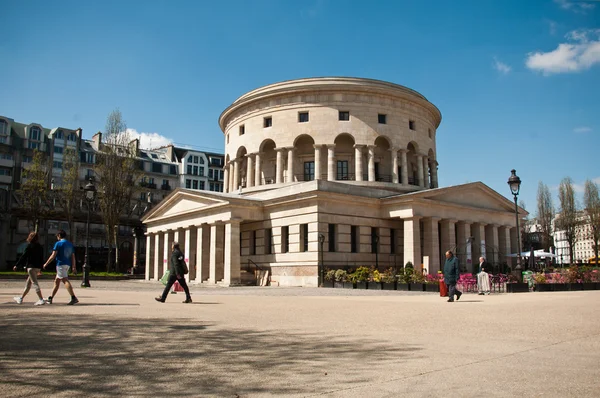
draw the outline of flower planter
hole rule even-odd
[[[583,284],[581,283],[568,283],[568,290],[571,291],[579,291],[583,290]]]
[[[368,282],[367,287],[367,289],[372,290],[382,290],[382,283],[380,282]]]
[[[538,292],[549,292],[553,291],[553,285],[555,284],[547,283],[540,283],[535,285],[535,290]]]
[[[339,281],[335,281],[334,284],[334,288],[344,288],[344,283]]]
[[[382,290],[396,290],[396,284],[393,282],[383,282],[382,285]]]
[[[568,291],[568,285],[563,283],[555,283],[557,284],[553,284],[552,290],[555,291]]]
[[[587,283],[582,283],[583,290],[598,290],[598,284],[593,282],[585,282]]]
[[[507,283],[506,288],[507,286],[507,293],[514,293],[529,292],[529,288],[527,283]]]
[[[397,283],[396,288],[396,290],[401,291],[409,291],[409,284],[405,283]]]
[[[438,294],[440,290],[439,288],[439,284],[437,283],[427,283],[429,284],[425,284],[425,291],[430,292],[438,292]]]
[[[329,281],[327,280],[323,282],[322,287],[327,288],[335,288],[336,286],[334,281]]]
[[[425,290],[425,284],[421,283],[410,283],[409,286],[409,290],[412,291],[424,292]]]
[[[358,289],[367,289],[367,282],[365,281],[361,282],[356,282],[355,284],[355,288]]]
[[[341,286],[345,289],[352,289],[356,288],[355,284],[352,282],[343,282],[343,286]]]

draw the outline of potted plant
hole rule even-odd
[[[541,292],[545,292],[552,291],[552,288],[553,284],[549,283],[544,272],[538,272],[533,275],[535,286],[534,284],[535,291]]]
[[[396,289],[402,291],[409,291],[409,285],[412,273],[413,273],[412,263],[408,262],[407,263],[404,269],[400,270],[400,271],[397,276],[397,282]]]
[[[323,287],[335,287],[335,273],[336,271],[332,269],[327,269],[325,273],[325,280],[323,284]]]
[[[356,269],[351,275],[352,275],[352,279],[357,289],[367,289],[367,283],[369,276],[370,272],[369,268],[365,266],[361,266]]]
[[[353,283],[349,280],[348,276],[347,271],[346,271],[342,269],[339,269],[335,271],[335,287],[338,288],[353,288]]]
[[[417,291],[421,292],[425,291],[425,277],[422,272],[418,270],[414,270],[411,275],[410,277],[409,288],[410,291]]]
[[[396,279],[394,269],[390,267],[383,272],[381,273],[382,289],[385,290],[396,290]]]
[[[370,271],[367,288],[370,290],[382,290],[381,274],[378,270],[373,267],[372,267]]]
[[[425,291],[430,292],[438,292],[438,294],[440,290],[439,287],[439,279],[438,275],[434,275],[428,274],[427,275],[425,279],[426,284],[425,285]]]
[[[517,278],[513,275],[511,274],[508,276],[508,280],[506,286],[507,293],[514,293],[529,292],[529,288],[528,283],[524,282],[519,282]]]

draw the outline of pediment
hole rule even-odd
[[[514,212],[514,208],[511,202],[504,197],[482,183],[469,184],[457,186],[436,190],[428,191],[422,198],[431,201],[435,201],[441,205],[446,204],[451,205],[455,205],[501,212],[508,211]]]
[[[172,217],[192,213],[214,207],[225,205],[229,203],[228,201],[221,198],[211,197],[201,193],[180,191],[176,191],[169,197],[164,200],[143,221],[147,223],[155,219]]]

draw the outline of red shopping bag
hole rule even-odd
[[[448,290],[447,286],[443,280],[440,280],[439,284],[440,296],[441,297],[447,297],[448,295]]]
[[[184,292],[184,290],[181,286],[178,281],[175,281],[174,285],[173,283],[173,291],[176,292]]]

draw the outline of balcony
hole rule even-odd
[[[0,159],[0,166],[4,167],[8,167],[10,168],[14,167],[15,163],[16,162],[12,159]]]
[[[0,175],[0,183],[7,184],[11,184],[12,182],[12,176]]]
[[[158,186],[154,183],[149,183],[148,182],[147,187],[151,189],[156,189],[157,187]]]
[[[167,184],[165,185],[164,183],[162,186],[161,184],[161,189],[166,191],[170,191],[171,190],[171,186]]]

